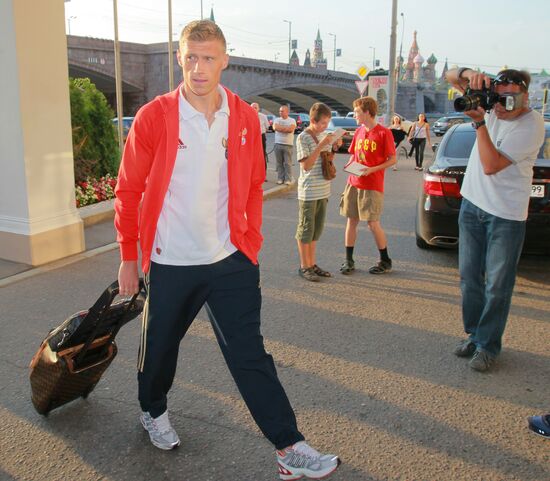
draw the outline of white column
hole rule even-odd
[[[2,70],[0,80],[0,258],[35,265],[46,263],[84,250],[83,225],[75,205],[67,56],[63,0],[0,0],[0,63]]]

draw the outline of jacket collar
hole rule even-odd
[[[172,91],[158,97],[164,113],[167,115],[174,109],[179,110],[179,101],[180,89],[183,83],[180,83],[177,88]],[[238,101],[238,97],[232,92],[224,86],[220,84],[220,85],[224,90],[226,94],[227,98],[227,107],[230,113],[236,113]]]
[[[179,102],[179,113],[180,117],[184,120],[188,120],[198,115],[202,114],[194,108],[185,97],[182,92],[181,86],[178,88],[179,92],[178,100]],[[228,104],[228,100],[226,90],[219,85],[217,89],[220,94],[221,98],[221,105],[219,109],[215,115],[224,114],[229,116],[230,112]]]

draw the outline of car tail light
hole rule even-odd
[[[457,178],[438,174],[426,173],[424,176],[424,192],[428,195],[460,198],[461,197],[459,184]]]

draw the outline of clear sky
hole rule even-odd
[[[336,69],[354,73],[362,63],[371,68],[374,51],[382,66],[388,68],[392,0],[348,0],[340,2],[332,0],[275,0],[265,1],[233,0],[218,0],[213,3],[202,2],[204,18],[208,18],[213,5],[215,20],[224,32],[232,55],[286,62],[288,57],[289,24],[282,20],[291,21],[292,38],[298,41],[297,52],[302,65],[308,47],[313,54],[313,44],[319,27],[329,68],[333,68],[334,37],[328,33],[336,34],[336,49],[342,49],[342,56],[336,58]],[[478,67],[493,74],[505,65],[514,68],[525,68],[534,73],[540,72],[543,68],[550,72],[550,2],[546,0],[462,0],[456,3],[445,0],[398,0],[397,55],[402,41],[403,57],[407,57],[415,29],[421,54],[426,60],[433,52],[438,60],[436,71],[439,76],[446,57],[450,65]],[[168,41],[168,0],[118,0],[119,40],[142,43],[151,43]],[[70,34],[103,38],[114,38],[112,0],[71,0],[65,4],[67,28],[70,22]],[[174,40],[178,37],[182,27],[191,20],[201,18],[201,0],[172,0]]]

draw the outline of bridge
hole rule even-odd
[[[314,102],[321,101],[343,115],[352,109],[352,101],[359,96],[355,85],[356,76],[346,73],[309,67],[297,66],[271,61],[230,56],[229,67],[222,73],[222,83],[248,102],[258,102],[263,109],[277,114],[280,104],[289,104],[292,111],[307,112]],[[133,115],[139,107],[156,96],[168,91],[168,43],[144,44],[120,42],[121,56],[122,86],[124,98],[124,115]],[[69,75],[73,77],[88,77],[106,96],[112,106],[116,106],[115,95],[115,73],[114,46],[112,40],[73,36],[67,36],[69,69]],[[174,66],[174,85],[181,81],[181,70],[177,64],[175,53],[177,48],[177,42],[173,43]]]

